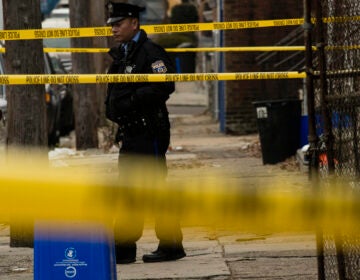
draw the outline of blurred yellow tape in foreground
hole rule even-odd
[[[180,82],[203,81],[218,80],[251,80],[274,79],[290,79],[305,78],[306,76],[305,72],[250,72],[228,73],[209,73],[187,74],[101,74],[103,75],[95,74],[81,74],[59,75],[0,75],[0,84],[12,85],[19,84],[17,85],[34,84],[54,84],[65,83],[69,84],[100,83],[121,83],[154,82],[167,82],[171,81]]]
[[[253,187],[241,185],[239,180],[230,180],[220,174],[213,176],[204,172],[186,178],[165,182],[156,168],[156,163],[143,158],[134,158],[134,162],[125,166],[118,177],[116,173],[102,176],[98,173],[92,175],[86,166],[73,169],[66,167],[49,167],[45,161],[35,160],[33,156],[33,164],[22,164],[22,158],[18,158],[11,164],[0,166],[0,221],[23,222],[42,220],[100,221],[111,224],[114,219],[140,213],[162,216],[164,220],[178,218],[186,225],[206,225],[262,231],[299,230],[313,230],[319,226],[328,231],[338,231],[349,232],[358,228],[360,221],[360,195],[345,184],[330,184],[320,193],[313,192],[309,186],[304,186],[302,190],[295,189],[284,179],[269,179],[268,183]]]

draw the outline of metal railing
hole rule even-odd
[[[305,0],[305,21],[304,25],[305,43],[307,47],[306,58],[306,64],[309,118],[309,141],[310,145],[309,154],[311,161],[310,176],[317,191],[334,187],[333,180],[341,180],[352,192],[358,192],[360,188],[360,142],[360,51],[358,47],[360,43],[360,2],[356,0]],[[342,234],[340,227],[337,233],[328,233],[319,228],[317,233],[318,253],[318,263],[319,279],[360,279],[360,235],[356,227],[353,234]],[[340,18],[345,20],[329,20],[325,22],[324,18],[336,19]],[[311,20],[311,15],[316,15],[315,21]],[[316,45],[316,51],[312,50],[312,45]]]

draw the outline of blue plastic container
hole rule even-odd
[[[76,280],[116,280],[116,263],[113,236],[110,230],[107,230],[105,226],[97,224],[77,223],[62,223],[64,224],[54,223],[43,222],[35,224],[34,241],[34,280],[67,280],[71,279]]]
[[[335,111],[331,112],[331,126],[333,130],[336,129],[340,130],[349,129],[354,126],[354,124],[352,116],[345,112],[338,111]],[[324,132],[324,122],[323,118],[321,114],[317,114],[315,115],[316,127],[316,132],[318,136],[322,135]]]
[[[300,147],[302,147],[307,144],[308,144],[308,136],[309,132],[308,121],[308,117],[307,115],[303,115],[302,117],[301,115],[300,132]]]

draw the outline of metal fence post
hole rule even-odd
[[[309,136],[308,134],[309,145],[308,156],[310,160],[309,163],[309,178],[313,186],[313,190],[315,194],[319,193],[318,156],[318,147],[317,149],[318,138],[316,132],[315,109],[314,79],[313,58],[312,38],[313,26],[311,20],[312,0],[304,0],[304,26],[303,24],[304,31],[305,55],[306,71],[307,75],[305,80],[307,100]],[[316,233],[317,261],[318,279],[325,280],[324,244],[323,236],[323,232],[321,228],[317,228]]]

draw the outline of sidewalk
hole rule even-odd
[[[168,105],[172,106],[207,106],[208,102],[208,97],[205,88],[201,82],[176,82],[175,92],[171,94],[169,99],[167,102]]]
[[[173,262],[146,264],[141,261],[142,254],[155,250],[157,242],[152,225],[146,227],[143,236],[138,243],[137,262],[129,265],[117,265],[118,279],[217,279],[317,279],[315,235],[311,232],[287,233],[265,232],[267,233],[242,232],[218,230],[202,227],[183,227],[184,245],[187,255],[184,259]],[[263,185],[271,178],[280,178],[292,184],[294,192],[303,189],[307,182],[307,175],[297,169],[291,161],[276,165],[263,165],[259,148],[258,135],[230,136],[219,133],[217,124],[207,115],[203,113],[190,114],[185,108],[191,106],[202,107],[206,102],[206,95],[193,83],[178,85],[177,92],[169,99],[169,105],[175,107],[183,107],[184,111],[177,108],[176,114],[171,113],[172,132],[171,147],[167,155],[170,179],[185,178],[192,176],[200,176],[206,172],[213,174],[220,172],[242,184],[249,187]],[[9,227],[0,223],[0,280],[33,280],[33,250],[26,248],[9,248]],[[60,166],[87,166],[90,172],[96,172],[100,174],[117,172],[117,150],[105,154],[99,151],[75,152],[52,157],[52,164]],[[201,92],[192,92],[193,88]]]

